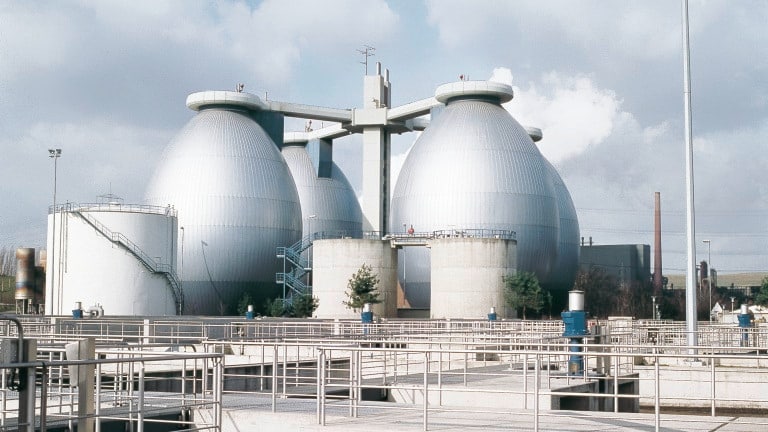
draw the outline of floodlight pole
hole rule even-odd
[[[686,188],[686,218],[687,252],[686,287],[686,316],[687,344],[692,347],[697,346],[697,314],[695,249],[694,186],[691,102],[690,67],[690,51],[688,13],[688,0],[682,0],[682,20],[684,87],[684,112],[685,134]],[[692,349],[690,354],[695,354],[696,350]]]
[[[57,161],[61,154],[61,149],[48,149],[49,153],[49,157],[53,159],[54,163],[53,201],[52,210],[52,230],[51,239],[50,264],[51,284],[49,292],[51,297],[46,299],[46,302],[50,302],[51,308],[50,307],[51,315],[55,315],[54,308],[54,301],[53,301],[55,286],[54,282],[55,278],[55,257],[56,239],[55,235],[56,225],[56,212],[57,176]]]

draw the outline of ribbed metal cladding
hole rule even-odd
[[[580,246],[579,242],[580,238],[579,225],[576,210],[569,192],[561,177],[553,165],[545,159],[552,180],[556,195],[559,223],[558,251],[554,266],[548,282],[553,289],[569,289],[573,286],[578,268]]]
[[[276,296],[279,292],[273,276],[283,267],[275,257],[276,247],[293,244],[301,236],[301,210],[295,185],[286,163],[276,146],[260,125],[244,112],[220,108],[201,109],[167,146],[146,191],[146,202],[157,205],[172,205],[177,209],[180,229],[178,271],[185,294],[185,314],[209,314],[234,313],[233,308],[246,292],[250,293],[256,305],[261,307],[264,299]]]
[[[511,229],[517,233],[517,270],[534,271],[542,282],[549,281],[558,257],[560,222],[556,189],[546,161],[526,132],[498,102],[486,97],[477,98],[465,97],[449,100],[446,107],[417,140],[402,168],[392,198],[391,231],[400,232],[403,224],[412,225],[417,232],[444,229]],[[405,275],[400,271],[401,282],[405,278],[407,300],[413,308],[429,307],[429,265],[427,252],[409,248],[405,253]]]
[[[282,153],[287,163],[296,185],[301,205],[304,236],[308,236],[310,228],[313,233],[335,233],[345,236],[355,236],[362,231],[362,219],[360,206],[354,191],[345,175],[334,162],[331,166],[331,178],[318,177],[312,162],[304,144],[285,144]],[[311,215],[316,216],[310,220]]]

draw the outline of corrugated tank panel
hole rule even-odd
[[[572,288],[578,268],[578,264],[580,247],[579,243],[580,237],[579,225],[576,210],[569,192],[561,177],[553,165],[545,159],[555,189],[559,219],[558,252],[555,262],[550,282],[553,289],[568,290]]]
[[[345,233],[355,234],[362,231],[362,219],[360,206],[355,194],[347,178],[334,162],[331,166],[331,178],[318,177],[305,146],[300,145],[287,145],[283,147],[282,152],[295,181],[302,209],[303,228],[304,236],[309,235],[309,229],[316,233],[324,232]],[[310,222],[309,215],[316,215]]]

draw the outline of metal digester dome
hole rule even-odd
[[[525,130],[500,104],[512,99],[512,87],[492,82],[464,81],[439,86],[435,97],[446,105],[416,141],[401,170],[392,198],[391,231],[397,231],[404,223],[419,231],[478,229],[499,229],[515,231],[517,240],[517,270],[535,272],[543,286],[551,287],[555,266],[562,266],[557,257],[571,259],[559,254],[561,217],[558,212],[559,189],[555,187],[550,166]],[[406,264],[403,279],[407,301],[415,308],[429,307],[429,269],[428,252],[409,249],[403,260]],[[563,185],[564,197],[570,199]]]
[[[552,289],[570,289],[573,285],[578,269],[580,246],[579,242],[580,234],[576,210],[567,187],[556,169],[548,160],[544,158],[550,176],[552,180],[556,198],[559,223],[557,255],[549,283]],[[534,142],[540,141],[542,137],[541,129],[528,127],[525,129]]]
[[[362,231],[362,220],[361,209],[354,191],[345,175],[330,157],[330,143],[320,140],[307,140],[304,133],[290,133],[285,135],[282,153],[287,163],[296,185],[302,209],[303,231],[305,237],[313,233],[327,233],[333,236],[358,236]]]
[[[256,120],[263,105],[257,97],[248,93],[222,92],[197,92],[188,97],[187,105],[198,112],[166,147],[146,192],[146,202],[159,205],[172,205],[178,210],[179,238],[179,274],[185,296],[185,314],[212,314],[235,313],[235,306],[245,293],[249,294],[257,307],[263,305],[265,299],[277,296],[279,290],[273,279],[280,266],[275,256],[276,247],[295,243],[301,237],[301,210],[295,185],[285,161],[270,136]],[[283,130],[280,125],[269,125],[269,130]]]

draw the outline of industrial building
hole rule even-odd
[[[620,284],[629,284],[635,282],[640,282],[644,283],[650,280],[651,275],[650,266],[650,246],[645,244],[629,245],[599,245],[587,244],[581,246],[580,251],[579,267],[581,271],[587,271],[592,267],[602,270],[605,274],[612,277]]]
[[[242,91],[208,91],[190,94],[186,105],[196,113],[168,144],[148,186],[142,208],[153,209],[141,214],[128,205],[116,210],[75,208],[58,209],[49,216],[49,248],[54,251],[56,271],[48,276],[46,313],[67,314],[74,302],[103,305],[106,314],[175,314],[216,315],[236,313],[236,305],[245,298],[259,309],[268,299],[312,292],[319,300],[318,318],[349,316],[340,304],[351,272],[363,264],[376,263],[386,304],[380,306],[380,316],[396,317],[398,305],[436,318],[479,318],[495,307],[503,317],[513,315],[503,307],[503,277],[518,271],[534,272],[545,289],[565,293],[573,284],[579,256],[579,229],[575,209],[564,182],[535,146],[542,135],[539,129],[522,127],[501,105],[513,99],[512,88],[502,83],[464,80],[439,86],[433,96],[392,108],[388,71],[377,65],[375,74],[364,77],[363,108],[338,109],[266,100]],[[362,207],[345,175],[333,161],[333,140],[351,134],[362,134],[363,155]],[[405,162],[390,200],[390,136],[422,130]],[[104,286],[133,298],[149,292],[170,294],[141,310],[129,302],[109,303]],[[101,241],[115,251],[98,255],[98,267],[115,276],[83,281],[92,268],[83,255]],[[285,116],[330,122],[330,126],[298,132],[284,131]],[[166,218],[163,236],[155,235],[162,216]],[[148,222],[129,222],[130,229],[119,224],[144,217]],[[415,241],[404,241],[405,228]]]

